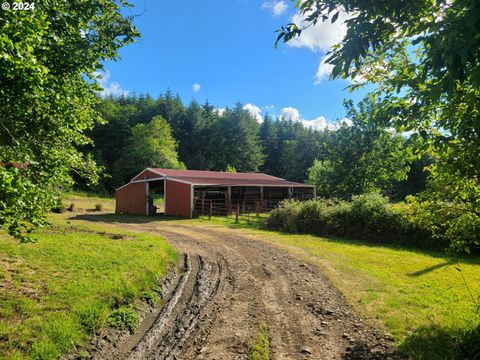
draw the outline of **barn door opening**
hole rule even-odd
[[[147,199],[148,207],[148,215],[153,216],[157,214],[164,214],[165,208],[165,203],[164,198],[165,200],[164,187],[164,180],[149,181],[149,187]]]

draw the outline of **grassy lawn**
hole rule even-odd
[[[243,232],[253,238],[270,242],[282,246],[320,268],[347,299],[363,316],[383,325],[393,336],[404,350],[415,359],[447,359],[453,357],[454,346],[463,333],[477,324],[479,320],[475,305],[463,280],[462,275],[477,302],[480,294],[480,258],[452,259],[440,252],[417,251],[411,249],[374,245],[366,242],[298,234],[290,234],[246,228],[245,224],[238,225],[218,219],[207,220],[195,219],[190,223],[211,226],[228,226],[232,228],[244,227]]]
[[[168,268],[176,263],[177,253],[168,243],[157,235],[120,232],[113,227],[71,223],[66,219],[71,213],[50,215],[52,226],[37,232],[34,237],[38,239],[38,244],[21,244],[0,232],[0,359],[56,359],[87,341],[91,334],[116,321],[112,315],[119,314],[118,309],[131,316],[130,323],[134,324],[136,314],[132,311],[138,299],[151,297],[159,280],[164,276]],[[107,211],[111,205],[111,199],[88,198],[69,196],[68,202],[75,201],[77,211],[91,208],[93,204],[103,201]]]

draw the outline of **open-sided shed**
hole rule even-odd
[[[195,207],[195,203],[201,200],[221,200],[227,203],[251,200],[267,200],[276,201],[288,198],[308,199],[315,198],[315,186],[288,181],[277,177],[259,173],[238,173],[192,170],[186,170],[147,168],[135,177],[128,183],[116,190],[116,213],[138,214],[151,215],[155,213],[153,202],[154,197],[160,194],[164,196],[165,215],[170,215],[191,218]]]

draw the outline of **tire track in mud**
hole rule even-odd
[[[121,227],[157,233],[169,240],[184,255],[182,270],[169,288],[166,302],[150,326],[134,336],[93,358],[138,360],[143,359],[245,359],[256,337],[259,323],[266,321],[268,325],[271,343],[271,359],[396,359],[400,358],[391,342],[378,330],[366,325],[354,313],[343,297],[318,270],[294,257],[286,251],[236,230],[170,222],[159,222],[146,224],[116,224]]]
[[[195,327],[199,313],[208,300],[214,295],[218,288],[219,282],[219,268],[214,264],[206,262],[202,256],[189,256],[185,253],[183,271],[169,299],[153,324],[126,355],[125,359],[131,360],[148,359],[176,359],[181,352],[183,345],[189,338]]]

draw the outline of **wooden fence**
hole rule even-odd
[[[258,224],[268,216],[268,213],[278,206],[279,201],[265,200],[244,200],[227,202],[224,200],[216,200],[202,199],[195,202],[194,213],[195,215],[201,217],[207,217],[210,219],[213,217],[221,217],[233,220],[237,223]]]

